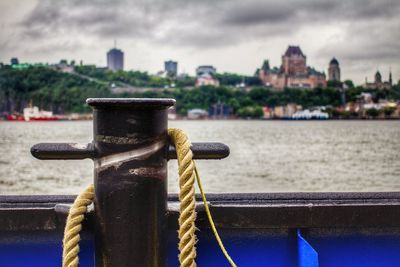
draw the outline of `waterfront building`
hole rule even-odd
[[[299,46],[289,46],[288,48],[282,57],[282,62],[280,67],[275,67],[271,68],[268,60],[264,61],[263,65],[257,72],[257,74],[265,86],[280,90],[282,90],[286,87],[295,88],[307,88],[326,87],[326,74],[306,65],[306,58]]]
[[[339,63],[336,58],[332,58],[332,59],[329,64],[328,73],[328,79],[329,81],[340,82],[340,70]]]
[[[168,76],[172,77],[176,77],[177,76],[178,68],[178,62],[170,60],[164,62],[164,70]]]
[[[13,58],[12,57],[10,61],[11,65],[18,65],[19,63],[19,62],[18,58],[14,57]]]
[[[218,87],[220,84],[219,80],[215,78],[210,74],[206,73],[205,73],[203,74],[202,74],[196,78],[195,86],[197,87],[204,86],[213,86]]]
[[[204,119],[208,117],[208,112],[206,110],[195,108],[197,109],[194,109],[188,110],[187,114],[187,118],[190,119]]]
[[[265,107],[262,107],[263,113],[263,119],[272,119],[273,117],[273,109],[267,106],[263,106]]]
[[[124,62],[124,54],[122,50],[116,48],[112,48],[114,49],[109,50],[107,54],[107,68],[110,70],[114,71],[123,70]]]
[[[232,108],[228,105],[224,103],[220,102],[218,102],[210,106],[209,111],[208,113],[210,118],[215,119],[226,119],[232,116],[233,112]]]
[[[300,111],[302,110],[302,106],[292,103],[290,103],[285,106],[277,106],[273,108],[273,117],[276,118],[289,118],[298,111]]]
[[[364,88],[371,89],[391,89],[392,87],[392,75],[390,70],[389,75],[389,79],[388,81],[384,81],[383,82],[381,72],[380,74],[379,69],[375,74],[374,78],[374,82],[368,82],[366,77],[365,85],[364,83]]]
[[[205,65],[197,67],[196,71],[196,75],[199,76],[203,75],[204,74],[208,74],[212,76],[214,76],[216,73],[216,68],[210,65]]]

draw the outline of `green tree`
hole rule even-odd
[[[395,111],[397,109],[394,107],[384,107],[383,110],[383,112],[386,118],[390,118]]]
[[[375,108],[371,108],[367,110],[366,111],[367,116],[371,118],[375,118],[379,116],[380,112],[381,111]]]
[[[237,113],[237,114],[239,117],[248,118],[261,118],[263,115],[263,111],[261,107],[259,106],[254,106],[256,107],[251,106],[247,106],[247,107],[240,108]]]
[[[349,88],[354,88],[355,87],[353,81],[351,80],[345,80],[343,83]]]

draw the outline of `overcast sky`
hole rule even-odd
[[[329,60],[334,56],[339,60],[342,71],[342,77],[352,79],[357,83],[363,83],[367,75],[370,81],[378,68],[386,81],[390,66],[396,82],[400,77],[400,0],[286,0],[282,1],[268,0],[87,0],[0,0],[0,62],[9,62],[10,58],[16,56],[23,62],[57,62],[61,59],[76,60],[83,60],[84,64],[106,65],[106,51],[113,47],[115,38],[117,46],[125,52],[125,68],[153,72],[163,69],[163,60],[173,59],[179,62],[179,71],[193,74],[196,66],[204,64],[214,65],[218,72],[233,72],[252,75],[265,59],[269,59],[273,67],[281,64],[281,56],[289,45],[299,45],[307,57],[307,64],[327,73]]]

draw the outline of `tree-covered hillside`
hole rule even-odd
[[[161,88],[139,93],[132,93],[112,94],[109,89],[111,82],[117,80],[126,83],[140,85],[146,87],[153,83],[141,83],[155,78],[145,73],[125,71],[113,72],[102,70],[97,70],[89,66],[75,68],[80,75],[63,73],[44,67],[35,67],[24,69],[15,69],[4,67],[0,69],[0,107],[3,112],[21,111],[26,105],[30,103],[43,109],[51,110],[56,113],[87,112],[91,110],[85,103],[86,98],[93,97],[164,97],[175,98],[177,102],[176,110],[180,114],[185,115],[188,110],[195,108],[209,109],[211,105],[221,102],[230,106],[236,115],[247,114],[252,111],[258,116],[261,107],[265,106],[274,107],[294,103],[307,108],[315,106],[325,106],[338,107],[342,105],[343,98],[339,89],[333,87],[310,89],[292,89],[288,88],[282,91],[276,91],[260,86],[254,86],[247,90],[233,86],[223,86],[217,87],[205,86],[198,88],[180,86],[166,90]],[[347,102],[355,102],[362,92],[370,92],[375,103],[382,99],[400,101],[400,86],[398,85],[389,90],[365,89],[361,87],[353,87],[346,89],[345,98]],[[226,82],[234,84],[239,81],[240,76],[229,74],[218,74],[220,79],[225,78]],[[87,76],[95,79],[83,78]],[[257,84],[256,80],[252,81]]]
[[[86,112],[90,110],[85,104],[86,98],[93,97],[110,97],[110,92],[107,85],[98,83],[73,75],[59,72],[50,68],[42,67],[33,67],[25,69],[14,69],[7,67],[0,68],[0,105],[1,111],[11,112],[16,111],[20,112],[26,105],[30,103],[43,109],[55,111],[55,113],[76,112]]]

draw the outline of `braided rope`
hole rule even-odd
[[[179,255],[180,267],[195,267],[196,247],[195,249],[196,237],[195,233],[196,229],[195,224],[196,217],[195,204],[195,199],[194,186],[195,180],[194,163],[192,159],[193,156],[190,148],[191,144],[183,130],[172,128],[167,130],[172,141],[175,145],[177,153],[177,157],[179,169],[179,183],[180,191],[179,195],[180,205],[179,228],[179,249],[180,253]]]
[[[181,267],[196,267],[196,247],[195,222],[196,218],[194,185],[196,178],[202,196],[208,218],[213,232],[222,251],[232,266],[237,267],[231,258],[224,247],[215,227],[201,183],[193,157],[191,149],[191,144],[183,130],[172,128],[167,130],[169,135],[176,148],[179,171],[179,183],[180,191],[179,195],[180,205],[179,228],[179,259]],[[77,267],[79,262],[78,254],[79,250],[80,232],[82,228],[82,222],[88,206],[93,202],[94,196],[94,186],[90,185],[75,200],[69,212],[64,233],[62,267]]]
[[[84,218],[84,215],[87,211],[87,207],[93,202],[94,194],[94,189],[93,185],[90,185],[76,198],[69,212],[67,219],[66,226],[64,232],[63,246],[63,250],[62,267],[78,267],[79,258],[78,256],[79,250],[80,232],[82,228],[82,222]]]

